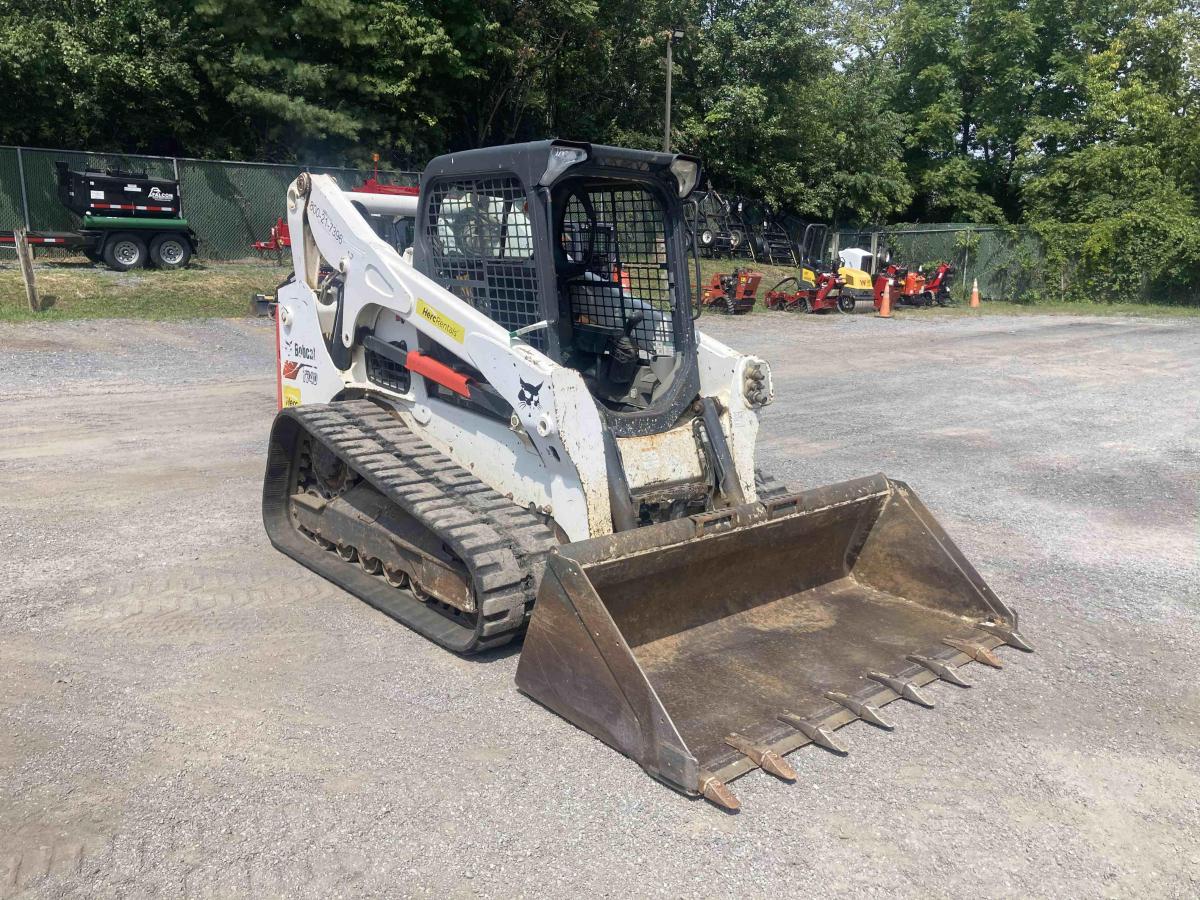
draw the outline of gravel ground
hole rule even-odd
[[[809,747],[790,757],[802,775],[792,787],[755,772],[735,783],[744,809],[737,817],[675,795],[608,748],[520,696],[513,685],[515,650],[469,661],[443,652],[271,550],[259,522],[259,484],[274,399],[270,329],[262,322],[40,324],[0,327],[0,534],[7,548],[0,569],[0,896],[657,895],[983,897],[1197,896],[1200,892],[1200,570],[1197,523],[1200,482],[1200,322],[1070,317],[804,317],[765,313],[738,320],[707,316],[700,324],[724,340],[772,360],[780,400],[765,413],[760,445],[766,469],[801,487],[881,470],[909,482],[1020,618],[1037,654],[1006,652],[1003,672],[973,666],[974,690],[932,685],[936,710],[893,704],[893,734],[856,724],[841,732],[853,749],[845,759]]]

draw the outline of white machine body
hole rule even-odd
[[[602,421],[595,401],[579,372],[557,363],[418,270],[372,229],[354,204],[365,196],[343,192],[329,176],[304,174],[289,187],[287,203],[295,275],[276,292],[280,404],[284,406],[329,402],[347,395],[368,394],[389,405],[412,431],[517,503],[551,518],[571,542],[613,532]],[[439,345],[480,373],[515,411],[507,424],[430,395],[423,378],[413,377],[407,392],[392,391],[369,380],[357,334],[364,327],[378,339],[417,348],[423,338]],[[773,398],[768,364],[758,357],[740,354],[703,333],[697,341],[701,396],[716,399],[722,428],[736,466],[736,475],[746,500],[756,499],[754,460],[759,408]],[[702,450],[689,424],[659,433],[616,438],[631,490],[696,478],[704,466]],[[322,290],[330,269],[343,277],[340,322],[337,302]],[[416,214],[415,198],[388,199],[385,214]],[[351,350],[349,366],[338,368],[329,346],[338,341]]]

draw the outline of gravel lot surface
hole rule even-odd
[[[764,468],[799,487],[880,471],[909,482],[1020,619],[1035,655],[1005,650],[1003,672],[972,666],[973,690],[934,684],[935,710],[892,704],[893,734],[856,723],[840,733],[853,750],[845,759],[808,747],[791,756],[802,777],[791,787],[756,771],[735,783],[744,811],[735,817],[657,785],[628,760],[517,694],[515,650],[469,661],[440,650],[273,551],[263,534],[258,506],[265,440],[275,406],[270,327],[261,321],[41,323],[0,328],[0,578],[0,896],[536,895],[1050,897],[1200,896],[1200,532],[1200,322],[1070,317],[807,317],[759,312],[745,319],[702,318],[715,336],[772,360],[779,400],[765,412],[761,441]]]

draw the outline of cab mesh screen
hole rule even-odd
[[[533,236],[524,191],[519,180],[511,176],[458,179],[441,179],[430,185],[431,197],[424,226],[431,246],[432,278],[511,332],[542,320]],[[538,350],[546,350],[545,331],[537,331],[524,336]]]
[[[573,262],[586,264],[587,272],[568,281],[566,289],[574,324],[623,329],[634,316],[642,316],[630,335],[641,349],[652,355],[670,355],[674,350],[672,311],[675,306],[674,288],[668,276],[666,232],[662,204],[645,188],[627,185],[615,187],[581,187],[570,195],[564,214],[560,242]]]

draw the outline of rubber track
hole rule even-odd
[[[373,487],[439,537],[466,565],[474,586],[479,622],[472,640],[461,632],[454,641],[397,616],[427,636],[460,652],[471,652],[503,645],[523,630],[528,622],[544,566],[544,555],[558,543],[550,529],[534,514],[518,506],[412,433],[399,418],[369,400],[357,400],[282,409],[277,419],[292,418],[307,434],[327,447]],[[328,558],[334,555],[311,545]],[[460,632],[470,631],[465,624],[459,624]]]

